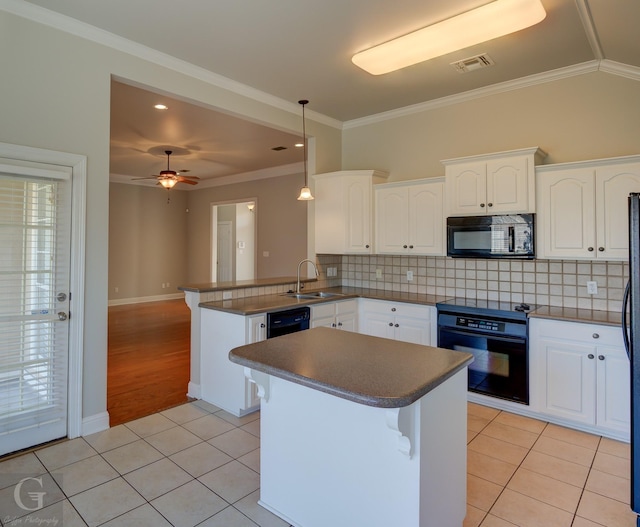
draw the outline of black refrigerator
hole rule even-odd
[[[629,218],[629,280],[626,287],[622,309],[622,328],[625,345],[630,362],[631,412],[631,434],[630,438],[631,456],[631,508],[636,514],[640,514],[640,193],[631,193],[628,198]],[[638,516],[635,524],[640,527],[640,516]]]

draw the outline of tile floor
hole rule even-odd
[[[117,526],[286,527],[287,523],[257,505],[259,493],[259,412],[239,419],[206,403],[196,401],[89,436],[56,444],[0,462],[0,525],[30,525],[31,513],[17,506],[14,496],[15,484],[24,477],[44,477],[44,508],[37,513],[41,518],[62,516],[64,527],[85,526]],[[629,482],[629,447],[625,444],[469,403],[468,418],[468,507],[464,527],[556,527],[634,527],[635,519],[628,506]]]

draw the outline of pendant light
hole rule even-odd
[[[301,190],[297,200],[302,200],[306,201],[314,199],[308,186],[308,180],[307,157],[307,143],[305,123],[305,106],[310,101],[306,100],[300,100],[299,103],[302,107],[303,129],[303,140],[304,162],[304,171],[305,179],[304,186]]]

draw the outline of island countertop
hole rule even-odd
[[[235,348],[230,351],[229,358],[234,363],[348,400],[364,405],[382,408],[399,408],[412,404],[469,364],[473,358],[471,354],[467,353],[386,339],[323,327],[311,329]]]

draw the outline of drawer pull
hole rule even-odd
[[[595,358],[594,354],[588,354],[588,358],[590,359],[594,359]]]
[[[600,337],[598,333],[594,333],[592,336],[592,338],[597,339]]]
[[[392,312],[395,312],[396,310],[395,306],[394,308],[393,306],[391,309]]]
[[[592,247],[588,247],[588,249],[586,249],[590,252],[593,252],[594,250],[594,248]]]
[[[599,354],[598,359],[602,361],[605,359],[605,356],[601,355],[600,356]]]

